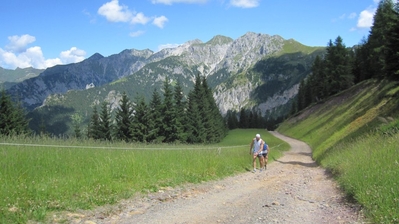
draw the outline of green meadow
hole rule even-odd
[[[324,102],[312,106],[285,121],[277,130],[282,133],[307,142],[313,150],[313,158],[320,164],[332,172],[348,196],[362,205],[366,216],[374,223],[399,223],[399,82],[376,81],[370,80],[361,83],[346,91],[330,98]]]
[[[210,145],[137,144],[117,142],[100,142],[85,140],[80,141],[71,139],[67,140],[49,138],[17,137],[0,137],[0,199],[0,223],[25,223],[31,220],[45,222],[51,212],[64,211],[75,211],[79,209],[92,209],[98,206],[117,203],[121,200],[140,194],[155,192],[164,187],[172,187],[218,179],[244,172],[248,172],[251,168],[251,160],[249,154],[249,144],[256,133],[260,133],[272,148],[272,157],[278,158],[284,150],[289,150],[289,145],[274,137],[263,129],[231,130],[224,140],[218,144]]]

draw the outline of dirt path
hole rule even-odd
[[[147,197],[134,199],[122,203],[112,211],[94,211],[90,214],[72,214],[69,221],[76,223],[158,223],[299,223],[363,223],[359,206],[347,203],[331,177],[311,159],[311,150],[305,143],[283,136],[275,132],[271,133],[289,143],[292,148],[283,157],[268,165],[268,169],[264,172],[250,173],[245,173],[218,181],[204,183],[197,185],[191,185],[176,189],[164,189],[157,193],[151,194]]]

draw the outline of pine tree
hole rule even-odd
[[[178,81],[174,89],[174,99],[175,107],[176,127],[176,131],[177,137],[180,142],[186,142],[187,138],[187,135],[184,130],[184,126],[186,118],[185,103],[183,100],[183,90],[180,82]]]
[[[374,16],[374,22],[369,34],[368,43],[370,50],[367,62],[370,66],[370,73],[374,76],[372,77],[384,78],[385,76],[383,71],[386,66],[386,57],[388,49],[387,43],[389,43],[388,39],[391,34],[390,33],[395,25],[395,16],[394,4],[392,0],[381,0]]]
[[[226,116],[228,129],[232,130],[237,128],[239,127],[238,125],[238,121],[236,113],[236,111],[234,111],[228,110]]]
[[[205,142],[206,137],[201,114],[199,110],[199,106],[196,99],[195,95],[193,91],[190,91],[188,95],[187,115],[186,118],[187,118],[185,128],[187,135],[187,142],[190,143],[201,143]]]
[[[29,120],[26,119],[25,111],[20,104],[14,104],[10,96],[6,93],[4,89],[1,91],[0,102],[0,134],[4,135],[19,134],[25,133],[29,130],[28,126]]]
[[[111,127],[112,129],[111,120],[111,116],[109,106],[107,102],[103,102],[101,106],[100,118],[99,123],[99,130],[100,138],[104,140],[111,140],[112,138],[111,132],[112,133]]]
[[[82,121],[82,117],[77,113],[76,113],[72,115],[71,116],[72,123],[74,130],[74,134],[76,138],[81,138],[82,136],[80,126]]]
[[[351,66],[351,62],[348,51],[343,43],[342,37],[338,36],[333,44],[331,39],[327,47],[327,52],[325,60],[326,60],[326,68],[328,84],[327,89],[328,89],[327,96],[330,96],[348,88],[353,85],[353,76]]]
[[[300,81],[297,97],[297,110],[299,111],[303,110],[306,106],[304,102],[306,101],[304,101],[305,89],[305,80],[301,80],[301,83]]]
[[[327,82],[326,84],[327,79],[326,74],[324,68],[324,63],[322,59],[321,59],[319,55],[317,55],[314,61],[311,70],[312,68],[312,73],[310,78],[309,79],[309,86],[311,89],[312,102],[316,102],[320,100],[325,98],[325,90],[327,87]]]
[[[359,45],[354,48],[354,56],[352,68],[352,72],[354,76],[354,83],[358,83],[365,80],[372,78],[373,74],[371,72],[371,65],[367,62],[370,55],[370,51],[369,46],[371,46],[367,43],[367,39],[363,38],[359,44]]]
[[[387,49],[385,57],[386,59],[385,73],[388,78],[396,80],[399,80],[399,8],[399,3],[396,3],[395,9],[393,13],[395,14],[392,18],[393,22],[391,29],[387,38],[387,45],[386,43]]]
[[[239,120],[239,127],[243,129],[248,128],[249,126],[249,119],[247,113],[247,111],[242,107],[240,111]]]
[[[163,118],[162,122],[161,135],[165,137],[164,141],[167,142],[173,142],[177,140],[178,140],[176,122],[176,116],[174,104],[173,99],[173,93],[168,78],[166,78],[164,82],[163,88],[163,92],[164,98],[162,106],[162,112]]]
[[[88,127],[88,138],[99,139],[101,139],[100,128],[100,118],[97,110],[97,106],[95,106],[93,110],[93,113],[90,119],[90,121]]]
[[[119,107],[116,111],[115,118],[115,137],[120,140],[122,140],[126,142],[130,141],[132,139],[131,128],[132,124],[133,110],[132,105],[126,93],[127,92],[123,92],[121,100],[119,102]]]
[[[221,114],[219,109],[213,96],[212,90],[211,89],[208,85],[207,81],[205,77],[203,77],[202,80],[202,90],[204,93],[204,100],[208,107],[208,112],[206,112],[205,116],[207,116],[208,122],[210,122],[209,126],[209,130],[207,130],[207,141],[211,143],[218,142],[222,140],[225,136],[227,132],[226,129],[227,129],[225,121],[222,115]]]
[[[160,134],[162,126],[162,122],[163,118],[162,113],[162,101],[160,96],[158,92],[154,88],[152,95],[152,97],[149,103],[149,119],[148,124],[149,132],[147,140],[149,142],[157,141],[158,142],[162,142],[163,138]]]
[[[145,101],[144,97],[138,97],[137,100],[132,123],[132,128],[131,133],[132,131],[132,137],[134,141],[143,142],[148,142],[149,138],[148,139],[149,133],[149,127],[148,123],[149,119],[149,110],[148,106]]]

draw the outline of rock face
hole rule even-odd
[[[189,87],[193,84],[197,73],[206,76],[210,87],[214,89],[214,96],[223,114],[230,110],[236,110],[242,107],[254,107],[260,109],[263,114],[289,102],[297,93],[300,78],[292,79],[296,75],[303,77],[310,72],[308,67],[301,74],[289,71],[284,72],[267,70],[268,65],[262,65],[261,69],[255,69],[257,63],[268,58],[294,52],[285,52],[286,45],[295,46],[300,44],[292,40],[288,41],[279,36],[271,36],[264,34],[258,34],[249,32],[235,40],[222,36],[216,36],[204,44],[201,40],[189,41],[175,48],[164,49],[158,52],[153,52],[149,50],[126,50],[108,57],[104,57],[98,53],[79,63],[55,66],[47,69],[38,76],[24,81],[10,88],[8,92],[18,97],[29,111],[41,105],[57,102],[63,104],[61,95],[71,90],[82,90],[82,102],[85,97],[84,91],[100,88],[104,91],[108,91],[107,96],[95,101],[110,100],[110,95],[117,96],[128,87],[141,85],[142,89],[137,88],[138,93],[148,95],[149,88],[161,84],[167,75],[173,81],[178,80],[182,82],[184,87]],[[266,96],[261,93],[262,85],[269,85],[277,80],[289,83],[280,86],[274,85],[275,91]],[[94,103],[93,102],[86,102],[86,106]],[[287,60],[281,66],[286,66]],[[312,48],[301,45],[306,48]]]

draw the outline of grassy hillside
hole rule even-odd
[[[285,121],[277,130],[283,133],[306,142],[313,148],[313,157],[318,163],[332,171],[345,192],[363,206],[367,216],[377,223],[399,222],[399,114],[399,82],[393,82],[369,80],[361,83],[348,90],[334,96],[324,102],[312,106]]]
[[[30,220],[45,221],[50,212],[61,211],[75,211],[81,209],[90,209],[97,206],[116,203],[124,198],[128,198],[138,193],[154,192],[158,190],[188,183],[199,183],[203,181],[218,179],[235,174],[250,171],[252,158],[248,154],[249,145],[255,133],[260,133],[273,149],[271,158],[278,158],[283,150],[289,150],[289,145],[271,135],[264,130],[249,129],[231,131],[221,143],[214,145],[185,145],[117,143],[86,141],[63,140],[55,138],[44,138],[0,137],[0,162],[1,166],[0,175],[0,223],[26,223]]]

